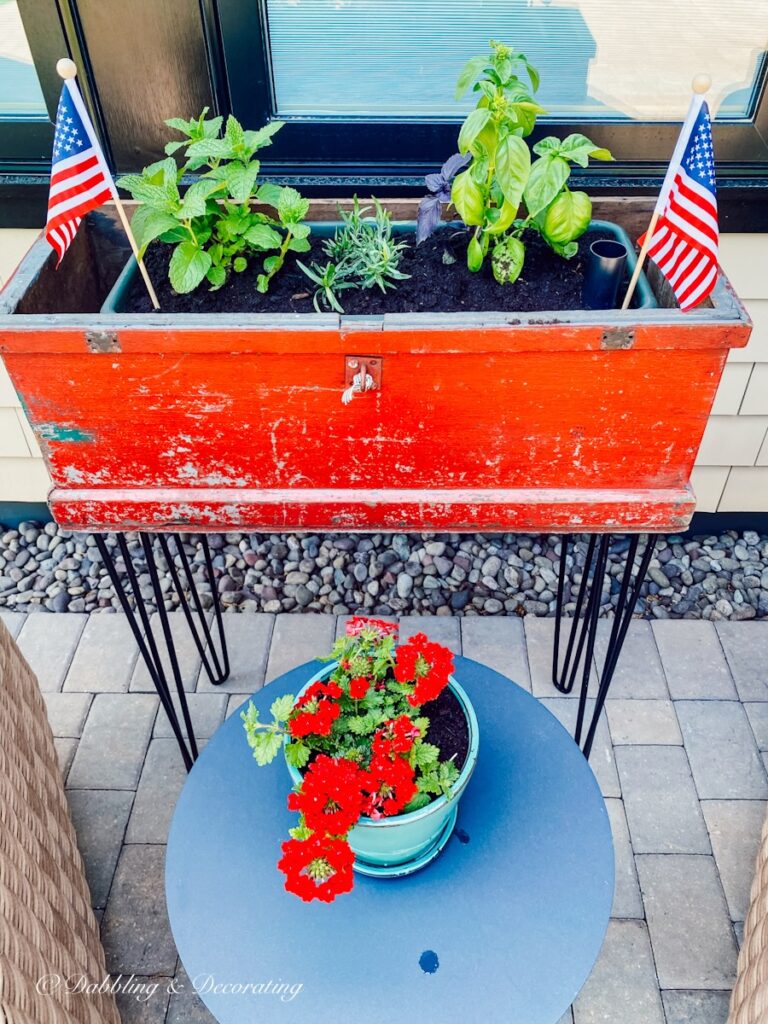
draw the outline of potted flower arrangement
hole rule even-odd
[[[89,214],[57,273],[46,242],[35,245],[1,299],[0,350],[32,423],[54,483],[49,502],[57,520],[69,528],[223,529],[532,530],[559,532],[611,527],[654,532],[684,529],[695,507],[690,474],[728,351],[747,342],[752,325],[722,273],[708,303],[683,315],[661,277],[642,275],[630,310],[581,308],[585,250],[590,239],[611,236],[628,247],[627,277],[636,263],[627,228],[639,235],[648,216],[622,199],[593,202],[571,183],[571,170],[613,157],[582,134],[527,141],[542,110],[536,99],[539,75],[522,54],[494,41],[488,54],[471,59],[459,76],[459,95],[473,88],[477,101],[458,131],[457,153],[427,177],[424,200],[355,200],[341,204],[306,199],[297,189],[265,179],[260,159],[281,127],[279,120],[250,131],[231,118],[174,119],[165,158],[120,182],[135,198],[133,227],[160,299],[160,312],[152,311],[132,259],[126,262],[111,208]],[[668,380],[686,380],[686,388],[669,389]]]
[[[286,875],[285,888],[306,901],[317,899],[328,903],[353,887],[353,871],[380,877],[399,877],[424,867],[440,852],[454,829],[459,798],[469,782],[478,754],[478,724],[470,702],[453,676],[452,652],[420,634],[396,646],[397,626],[380,620],[353,618],[331,652],[329,665],[309,681],[299,694],[280,697],[271,705],[272,722],[261,722],[253,702],[240,714],[257,764],[268,765],[282,749],[294,788],[288,797],[288,808],[299,813],[298,823],[283,846],[278,868]]]

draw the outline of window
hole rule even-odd
[[[734,0],[724,9],[721,0],[697,0],[694,17],[691,4],[666,0],[611,0],[354,0],[266,0],[276,114],[283,116],[457,117],[453,93],[458,70],[469,57],[486,52],[489,34],[522,50],[542,74],[540,101],[557,119],[602,120],[608,119],[673,121],[683,116],[692,77],[701,70],[710,73],[714,83],[712,103],[722,119],[737,120],[749,117],[761,62],[758,41],[768,42],[768,10],[756,0]]]
[[[16,0],[0,0],[0,116],[8,118],[14,116],[47,118],[47,110]]]
[[[549,115],[540,119],[533,141],[545,134],[581,131],[616,153],[618,163],[585,172],[584,177],[606,187],[622,187],[622,179],[638,184],[638,174],[659,178],[673,148],[689,99],[692,76],[703,71],[714,79],[710,103],[717,120],[716,144],[721,165],[730,164],[735,180],[764,174],[768,164],[768,104],[765,89],[768,24],[765,0],[697,0],[696,5],[676,0],[433,0],[218,0],[223,54],[232,112],[251,125],[277,116],[287,122],[264,161],[275,173],[337,179],[356,185],[373,180],[399,187],[437,165],[453,151],[464,108],[453,101],[457,73],[466,60],[486,50],[490,34],[523,50],[542,73],[541,100]]]

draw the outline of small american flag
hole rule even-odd
[[[53,150],[48,212],[45,236],[57,253],[60,262],[72,241],[83,216],[114,196],[114,185],[96,135],[74,79],[65,79],[63,86],[57,112]]]
[[[653,259],[672,287],[681,309],[687,311],[703,301],[713,290],[718,275],[718,242],[719,238],[715,167],[709,109],[701,96],[695,96],[670,165],[656,206],[659,216],[648,246],[648,255]],[[646,241],[644,236],[639,240],[641,245]]]

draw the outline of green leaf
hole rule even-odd
[[[270,712],[275,720],[279,722],[283,722],[287,720],[293,709],[295,701],[293,694],[286,694],[281,697],[276,699],[272,704],[270,708]]]
[[[526,143],[519,136],[509,135],[499,142],[496,152],[496,179],[503,193],[505,200],[516,208],[520,202],[531,171],[531,163],[530,152]]]
[[[282,187],[277,205],[277,211],[281,222],[286,225],[297,223],[303,220],[309,209],[309,200],[304,198],[296,189],[289,187]]]
[[[264,204],[277,208],[282,190],[280,186],[273,183],[264,183],[259,188],[257,192],[257,199]]]
[[[540,86],[540,76],[536,68],[524,58],[523,58],[533,91],[537,92]]]
[[[457,81],[455,92],[455,100],[461,99],[471,83],[479,76],[486,66],[488,62],[487,56],[479,56],[469,60],[462,70]]]
[[[151,183],[141,176],[142,175],[123,175],[117,182],[118,187],[125,189],[139,202],[167,212],[173,212],[177,204],[169,194],[168,189],[161,185]]]
[[[233,270],[238,273],[245,271],[248,265],[246,257],[239,256],[234,259],[233,264]]]
[[[499,284],[510,284],[517,280],[522,270],[525,256],[525,247],[520,239],[510,235],[500,240],[494,247],[491,260],[494,277]]]
[[[307,238],[310,234],[312,232],[309,224],[298,223],[291,226],[291,233],[295,239],[302,239]]]
[[[473,142],[489,121],[491,117],[491,111],[487,108],[477,108],[470,113],[465,120],[461,128],[458,139],[458,147],[461,154],[468,152]]]
[[[234,155],[231,144],[226,139],[210,138],[205,138],[194,142],[187,148],[186,155],[188,159],[201,159],[205,161],[217,159],[231,159]]]
[[[184,219],[191,219],[195,217],[202,216],[206,213],[206,202],[209,197],[218,191],[222,191],[224,187],[223,183],[208,179],[203,179],[194,183],[187,189],[177,216]]]
[[[564,244],[573,241],[586,231],[591,220],[592,210],[591,200],[585,192],[570,192],[566,191],[557,197],[547,211],[542,224],[542,231],[548,241],[552,243]]]
[[[431,802],[430,796],[424,792],[418,792],[412,799],[403,809],[402,813],[408,813],[412,811],[418,810],[427,805]]]
[[[183,242],[189,238],[189,234],[186,228],[182,225],[176,223],[176,226],[172,229],[165,232],[160,236],[160,241],[170,244],[178,242]]]
[[[282,739],[281,735],[273,732],[265,731],[261,731],[256,733],[251,742],[254,757],[259,765],[263,766],[270,763],[278,753],[282,745]]]
[[[437,763],[439,758],[440,752],[439,747],[433,744],[424,742],[418,742],[415,746],[415,757],[417,766],[423,769],[427,769],[432,765]]]
[[[213,265],[207,272],[206,277],[208,281],[212,286],[211,290],[216,290],[222,286],[226,281],[227,276],[225,268],[220,265]]]
[[[535,217],[550,204],[561,191],[570,174],[570,168],[566,160],[559,156],[546,155],[541,157],[532,165],[527,185],[524,191],[524,197],[529,216]]]
[[[306,744],[298,740],[294,740],[285,746],[285,754],[287,762],[292,766],[300,769],[308,763],[311,753],[311,748]]]
[[[458,174],[454,180],[451,192],[451,200],[465,224],[469,226],[479,225],[483,222],[484,199],[482,190],[472,175],[471,168]]]
[[[188,136],[197,126],[197,120],[187,121],[182,118],[171,118],[164,121],[167,126],[176,130]]]
[[[550,136],[542,139],[533,145],[532,149],[535,154],[540,156],[551,155],[558,155],[560,151],[561,141],[554,136]]]
[[[171,285],[177,293],[184,294],[193,291],[204,279],[212,263],[210,255],[196,246],[191,240],[179,244],[173,252],[169,266],[169,277]]]
[[[185,141],[173,141],[167,143],[164,148],[164,152],[169,155],[173,154],[185,145]]]
[[[303,841],[311,837],[314,832],[305,825],[301,825],[295,827],[289,828],[289,834],[294,840]]]
[[[560,146],[560,154],[564,157],[583,167],[587,166],[590,157],[600,160],[613,160],[611,153],[606,149],[598,147],[584,135],[579,133],[573,133],[565,138]]]
[[[262,274],[257,276],[257,282],[256,286],[258,291],[261,293],[265,293],[268,291],[269,283],[269,279],[266,274]]]
[[[163,211],[154,209],[149,206],[141,206],[136,209],[131,221],[131,228],[141,255],[143,254],[148,244],[165,233],[178,227],[176,219],[171,215]]]
[[[271,144],[272,137],[284,126],[284,122],[277,120],[270,122],[258,131],[245,131],[245,147],[251,154],[257,150]]]
[[[266,258],[263,263],[263,267],[266,273],[270,274],[281,266],[282,261],[282,257],[278,255],[274,255]]]
[[[235,161],[225,166],[226,183],[231,197],[234,201],[243,203],[250,199],[260,167],[259,161],[252,161],[246,165],[239,161]]]
[[[250,226],[243,236],[246,242],[255,248],[262,250],[267,250],[281,247],[282,241],[282,237],[277,230],[265,224],[258,223]]]
[[[297,252],[305,252],[310,251],[311,247],[310,243],[307,239],[293,237],[288,246],[289,250]]]
[[[225,139],[233,151],[244,147],[245,143],[245,132],[241,125],[234,116],[230,115],[227,119],[225,133]]]

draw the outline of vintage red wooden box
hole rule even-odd
[[[752,325],[723,275],[709,304],[685,315],[673,307],[656,281],[659,309],[592,313],[389,315],[380,318],[327,315],[105,315],[97,313],[128,253],[110,210],[90,215],[58,272],[46,242],[37,242],[0,298],[0,350],[45,455],[53,482],[49,503],[57,522],[74,529],[244,530],[667,531],[685,527],[695,507],[689,477],[729,348],[746,345]],[[647,219],[646,204],[613,201],[596,207],[596,216],[619,221],[635,236]],[[341,403],[350,376],[363,362],[377,379],[376,390]],[[329,205],[317,201],[313,216],[328,219]]]

